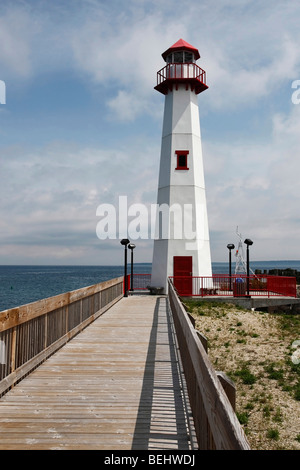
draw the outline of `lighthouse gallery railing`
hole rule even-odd
[[[195,63],[172,63],[167,65],[157,72],[157,85],[159,85],[166,80],[194,79],[206,85],[206,72]]]

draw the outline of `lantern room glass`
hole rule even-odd
[[[188,51],[179,51],[171,53],[167,56],[166,61],[168,63],[195,63],[194,55],[192,52]]]

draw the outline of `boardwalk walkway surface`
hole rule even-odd
[[[186,402],[179,365],[172,321],[166,296],[133,295],[122,299],[6,394],[0,400],[0,449],[83,449],[117,450],[140,449],[146,450],[165,449],[191,449],[191,442],[187,416]]]

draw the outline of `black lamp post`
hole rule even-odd
[[[135,244],[131,243],[128,246],[128,247],[131,251],[131,284],[130,291],[133,291],[133,251],[136,246]]]
[[[120,243],[122,244],[120,245],[124,245],[124,287],[124,297],[126,297],[128,296],[127,292],[128,288],[127,273],[127,245],[131,242],[127,239],[122,239]]]
[[[249,256],[249,245],[250,247],[253,243],[253,241],[249,239],[245,239],[244,243],[247,245],[247,294],[249,297],[249,279],[250,273]]]
[[[230,288],[229,290],[233,289],[232,288],[232,282],[231,275],[232,277],[231,266],[231,252],[233,248],[234,250],[235,246],[234,244],[228,244],[227,247],[229,251],[229,284]]]

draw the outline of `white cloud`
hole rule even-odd
[[[115,149],[110,150],[92,147],[83,147],[58,143],[32,151],[17,147],[13,149],[2,149],[1,162],[1,179],[0,196],[2,202],[0,208],[0,230],[1,234],[0,253],[2,260],[13,255],[21,260],[39,257],[44,260],[46,252],[52,261],[79,260],[82,253],[86,254],[84,262],[94,263],[94,252],[104,246],[97,238],[96,233],[97,218],[96,211],[98,205],[107,202],[116,206],[120,195],[128,196],[128,205],[138,201],[148,204],[156,198],[155,192],[157,184],[156,178],[159,152],[159,145],[153,147],[150,141],[144,150],[141,158],[140,147],[136,142],[132,142],[129,153]],[[14,245],[15,251],[11,251]]]
[[[38,125],[40,132],[36,133],[36,108],[28,107],[22,115],[33,126],[28,140],[32,143],[26,148],[14,125],[18,117],[10,107],[0,108],[1,135],[15,144],[1,149],[1,202],[0,214],[2,254],[25,251],[30,257],[36,253],[70,257],[94,252],[96,217],[96,207],[103,202],[114,202],[119,194],[130,194],[130,203],[156,201],[160,139],[151,135],[147,120],[150,114],[157,126],[161,125],[162,97],[153,90],[156,80],[156,72],[165,65],[160,54],[181,37],[200,49],[201,58],[198,64],[206,70],[210,90],[201,97],[201,118],[210,225],[212,232],[224,238],[235,233],[236,224],[256,240],[257,258],[265,253],[270,235],[274,240],[272,257],[283,239],[290,248],[299,234],[297,180],[300,168],[298,163],[300,107],[292,104],[288,95],[292,81],[300,78],[300,53],[299,6],[298,2],[243,0],[204,1],[182,0],[179,5],[170,0],[164,2],[132,0],[127,2],[91,0],[68,2],[38,0],[34,3],[21,0],[7,3],[0,15],[0,60],[5,74],[19,78],[24,84],[50,77],[54,80],[62,74],[71,88],[73,78],[81,82],[85,90],[92,87],[100,116],[106,119],[107,129],[100,129],[100,137],[89,146],[80,141],[85,129],[70,134],[70,142],[54,144],[47,135],[52,129]],[[86,115],[86,129],[95,128],[95,110],[91,116],[89,109],[81,109]],[[45,98],[43,104],[46,114],[50,106],[55,120],[55,106]],[[214,259],[223,254],[213,242]],[[220,123],[219,116],[224,115],[228,136]],[[255,129],[266,129],[265,135],[255,135]],[[64,123],[64,111],[60,108],[60,122]],[[106,143],[98,144],[102,133]],[[249,109],[253,114],[253,122],[248,116]],[[282,103],[285,95],[288,103]]]
[[[89,75],[94,83],[109,88],[111,84],[117,84],[115,94],[108,98],[109,109],[118,107],[121,119],[127,117],[133,119],[150,111],[156,77],[156,73],[164,64],[160,53],[182,37],[198,47],[202,57],[198,64],[207,71],[208,82],[212,90],[206,104],[218,109],[227,108],[252,107],[258,100],[279,90],[283,83],[294,78],[300,64],[300,51],[298,46],[300,38],[298,26],[294,20],[298,12],[297,4],[286,4],[286,2],[262,2],[244,1],[237,4],[235,1],[215,2],[212,9],[210,1],[200,2],[181,2],[180,7],[174,7],[174,2],[164,2],[163,8],[154,2],[139,3],[132,1],[127,3],[127,8],[117,11],[103,8],[101,4],[96,2],[92,17],[88,15],[82,23],[70,36],[77,67]]]
[[[111,119],[115,119],[123,121],[133,121],[140,114],[144,111],[145,114],[147,111],[147,104],[145,98],[137,96],[137,94],[124,91],[125,90],[120,90],[117,95],[117,96],[108,101],[108,106],[110,110],[111,114]]]
[[[300,61],[299,49],[296,43],[287,38],[282,41],[281,47],[278,50],[270,51],[269,62],[258,65],[252,62],[246,65],[242,65],[238,63],[232,64],[232,60],[228,60],[227,66],[221,67],[220,62],[216,63],[213,57],[208,61],[208,68],[211,79],[211,87],[214,89],[210,96],[210,102],[214,107],[230,109],[245,106],[249,108],[259,104],[258,100],[280,90],[285,82],[286,83],[296,76]]]
[[[297,259],[298,255],[297,240],[300,236],[299,197],[299,191],[298,176],[300,172],[300,161],[298,157],[300,145],[299,127],[300,123],[300,106],[292,105],[287,113],[273,116],[273,132],[268,141],[258,143],[248,142],[231,142],[225,145],[220,142],[205,144],[204,161],[210,161],[206,175],[210,228],[212,235],[223,233],[223,244],[215,247],[215,259],[224,258],[224,247],[229,239],[234,237],[237,224],[243,234],[248,236],[256,242],[252,250],[256,259],[277,259],[292,258]]]
[[[0,20],[0,58],[18,73],[24,75],[34,72],[60,70],[65,68],[74,69],[90,79],[93,84],[107,89],[107,101],[109,109],[115,108],[117,101],[121,120],[129,113],[130,118],[135,118],[148,112],[152,113],[153,89],[156,79],[156,72],[165,65],[160,54],[181,37],[198,47],[202,57],[198,64],[207,71],[208,82],[211,88],[207,104],[217,108],[228,107],[251,106],[264,96],[268,96],[280,87],[285,81],[296,78],[300,60],[299,40],[300,34],[297,22],[298,6],[296,2],[288,3],[282,1],[272,2],[244,1],[236,3],[232,0],[215,2],[212,9],[210,1],[181,1],[180,8],[172,2],[164,2],[163,7],[157,2],[138,2],[131,0],[121,7],[114,1],[107,5],[100,1],[76,2],[70,16],[70,7],[55,1],[48,4],[42,1],[37,2],[37,8],[33,8],[29,2],[18,2],[18,6],[6,9]]]
[[[39,26],[33,21],[24,9],[12,8],[13,9],[5,8],[0,17],[0,59],[2,72],[6,76],[11,74],[16,74],[22,78],[30,76],[32,72],[32,42],[34,35],[38,33],[40,30]]]
[[[112,85],[115,86],[115,94],[106,100],[110,111],[118,111],[114,115],[115,119],[123,120],[127,119],[131,120],[143,114],[156,115],[156,110],[153,106],[153,89],[156,84],[156,73],[164,64],[160,54],[174,41],[178,33],[174,31],[174,26],[169,22],[158,12],[140,17],[137,13],[131,15],[123,11],[112,18],[99,9],[98,14],[95,18],[90,18],[81,26],[80,31],[73,31],[72,45],[77,67],[89,75],[94,84],[109,89]]]

